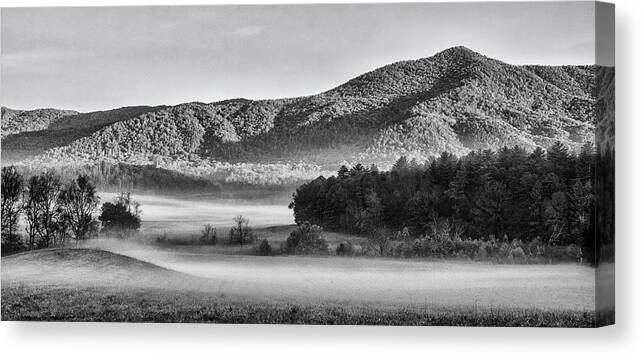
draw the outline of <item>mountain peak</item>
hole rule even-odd
[[[474,51],[467,47],[461,45],[459,46],[454,46],[441,51],[435,54],[435,56],[446,57],[463,57],[461,56],[470,57],[480,57],[483,55]]]

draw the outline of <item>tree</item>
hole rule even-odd
[[[217,233],[216,229],[212,225],[208,223],[209,224],[205,224],[201,235],[200,239],[203,244],[208,244],[215,245],[217,242]]]
[[[6,245],[8,253],[18,249],[19,237],[16,232],[19,217],[23,207],[20,201],[23,185],[23,176],[12,166],[2,168],[1,177],[1,215],[1,228],[3,240],[2,250]]]
[[[244,242],[253,242],[252,230],[249,226],[249,219],[241,215],[236,216],[232,219],[236,223],[235,227],[231,228],[230,233],[230,244],[232,244],[236,238],[240,244],[242,246]]]
[[[259,254],[264,256],[268,256],[272,254],[272,249],[267,239],[264,239],[261,243],[259,247]]]
[[[365,208],[362,213],[358,221],[358,229],[362,232],[369,232],[380,227],[382,224],[382,218],[383,208],[380,200],[376,192],[372,191],[365,198]]]
[[[80,175],[75,179],[61,192],[61,205],[63,209],[63,214],[69,221],[71,231],[76,242],[86,239],[95,226],[93,214],[95,213],[100,199],[97,195],[95,186],[91,183],[86,175]]]
[[[371,238],[377,247],[380,255],[382,256],[385,255],[390,246],[390,241],[388,235],[388,231],[382,228],[376,228],[371,231]]]
[[[349,170],[348,169],[345,165],[342,165],[338,171],[337,176],[340,179],[344,179],[349,176],[348,175]]]
[[[570,242],[580,245],[585,232],[590,226],[591,211],[594,209],[594,200],[593,187],[590,182],[583,183],[579,180],[577,180],[572,187],[569,196],[569,232]]]
[[[595,179],[595,172],[597,157],[595,152],[595,148],[591,142],[587,141],[583,146],[577,158],[575,169],[577,178],[584,182],[590,179]]]
[[[394,164],[392,167],[392,171],[400,172],[406,169],[408,169],[409,165],[406,157],[405,156],[401,156]]]
[[[60,196],[60,202],[57,208],[56,218],[53,222],[53,226],[52,230],[54,237],[54,245],[62,248],[66,245],[68,245],[72,237],[72,220],[70,212],[66,207],[62,198],[64,191],[63,189]]]
[[[292,231],[286,242],[286,248],[288,252],[299,254],[307,254],[320,252],[324,253],[327,252],[328,246],[327,241],[322,237],[323,229],[319,226],[310,224],[305,222],[298,226],[296,230]]]
[[[545,211],[546,218],[545,223],[549,227],[550,235],[546,240],[550,245],[559,245],[563,243],[568,231],[568,197],[563,191],[557,191],[553,193]]]
[[[556,174],[567,181],[574,177],[575,171],[575,167],[573,163],[573,156],[569,152],[568,148],[563,144],[561,142],[557,141],[554,145],[550,147],[547,153],[547,157],[548,161],[552,164],[555,170]]]
[[[342,242],[337,246],[336,250],[336,254],[340,256],[348,256],[354,254],[354,246],[348,241],[346,242]]]
[[[56,245],[56,229],[60,229],[57,225],[61,210],[59,205],[60,201],[61,185],[60,178],[50,171],[37,175],[36,179],[34,192],[36,193],[37,209],[37,219],[36,228],[39,239],[38,241],[39,247],[47,247]]]
[[[25,230],[27,234],[27,245],[30,250],[35,248],[37,245],[37,240],[40,216],[40,206],[39,202],[40,198],[39,191],[39,180],[38,176],[32,176],[29,180],[27,187],[23,191],[23,200],[25,219]]]
[[[131,194],[123,192],[115,198],[114,203],[106,202],[101,206],[101,213],[98,219],[101,221],[102,227],[101,233],[112,234],[121,238],[130,236],[134,232],[139,230],[141,223],[141,212],[139,204],[131,199]]]
[[[389,171],[366,169],[357,164],[353,169],[340,168],[339,177],[318,178],[297,188],[292,204],[296,223],[301,225],[306,221],[324,228],[364,234],[375,240],[372,231],[381,228],[396,230],[407,228],[410,237],[418,237],[429,230],[433,220],[446,220],[469,239],[482,239],[493,235],[526,241],[537,237],[556,245],[578,244],[591,226],[591,212],[596,203],[609,209],[608,218],[596,214],[599,222],[593,227],[611,240],[613,225],[612,190],[613,180],[613,154],[598,155],[591,144],[586,144],[578,156],[560,143],[552,146],[547,152],[538,147],[530,155],[522,147],[504,148],[498,151],[480,150],[459,158],[447,153],[422,165],[401,157]]]
[[[481,188],[481,192],[476,199],[475,204],[475,217],[474,221],[480,224],[486,226],[485,230],[486,234],[502,235],[507,233],[506,224],[508,220],[506,215],[510,207],[510,190],[506,187],[504,183],[493,180],[488,182]]]

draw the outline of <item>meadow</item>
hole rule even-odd
[[[96,249],[48,249],[17,254],[2,258],[2,320],[21,320],[177,322],[269,323],[429,325],[570,326],[592,326],[595,319],[591,269],[567,265],[523,266],[465,264],[458,262],[427,263],[378,259],[223,256],[154,251],[132,251],[138,258]]]
[[[180,323],[274,324],[363,325],[444,326],[504,326],[527,327],[594,327],[596,317],[592,312],[574,311],[549,311],[536,309],[484,308],[457,307],[423,308],[401,307],[390,309],[361,306],[331,305],[303,305],[280,303],[253,303],[232,301],[224,298],[215,300],[210,295],[180,292],[166,293],[153,290],[41,288],[3,287],[2,291],[7,300],[2,306],[2,319],[26,321],[76,321]]]
[[[297,227],[292,224],[292,214],[283,204],[270,200],[257,201],[209,200],[204,197],[176,198],[136,195],[143,208],[141,234],[133,240],[94,239],[70,249],[47,249],[24,252],[2,258],[2,320],[263,323],[430,325],[562,326],[587,327],[595,324],[595,269],[584,265],[569,263],[545,265],[511,265],[465,260],[436,260],[377,257],[342,257],[330,254],[302,256],[287,255],[257,256],[257,243],[240,246],[227,244],[203,245],[198,240],[203,223],[213,224],[224,241],[235,215],[243,214],[249,217],[257,239],[266,239],[276,248]],[[324,236],[331,251],[341,242],[362,243],[365,238],[344,233],[326,232]],[[170,238],[170,243],[156,243],[159,236]]]

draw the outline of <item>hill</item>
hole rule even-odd
[[[387,167],[401,155],[422,160],[446,150],[459,156],[477,149],[490,149],[518,145],[531,150],[537,147],[547,148],[558,141],[576,150],[586,141],[594,141],[595,129],[601,111],[595,107],[599,97],[609,97],[602,88],[613,84],[613,69],[590,66],[515,66],[482,55],[464,47],[453,47],[428,58],[394,63],[361,75],[333,89],[313,96],[273,100],[253,100],[237,99],[211,103],[188,103],[170,107],[144,108],[139,112],[131,109],[111,120],[98,120],[92,123],[88,116],[74,115],[63,124],[35,132],[12,134],[2,140],[3,162],[29,159],[30,164],[63,165],[71,163],[103,161],[122,162],[137,165],[150,164],[182,172],[223,180],[229,179],[252,183],[271,183],[264,175],[269,171],[283,171],[302,163],[300,171],[289,177],[288,181],[311,178],[340,164],[373,163]],[[242,176],[253,176],[249,181]]]
[[[58,123],[68,117],[78,115],[77,111],[50,109],[39,109],[26,111],[20,110],[14,110],[4,107],[1,108],[2,117],[1,125],[2,131],[2,137],[24,132],[43,130],[51,128],[55,128]]]
[[[103,250],[85,249],[40,249],[2,257],[2,267],[9,269],[24,265],[43,264],[50,266],[54,265],[63,267],[84,268],[89,267],[107,271],[121,268],[132,269],[139,272],[143,271],[160,272],[171,271],[150,263],[141,261],[137,259]]]
[[[41,249],[2,257],[2,284],[8,284],[15,283],[40,285],[45,284],[74,286],[80,285],[84,287],[95,286],[103,287],[108,285],[120,287],[134,286],[142,288],[175,287],[189,286],[194,288],[203,283],[204,279],[188,275],[131,257],[103,250],[85,249]]]
[[[83,249],[40,249],[2,257],[2,275],[3,281],[12,279],[20,274],[21,278],[37,277],[36,273],[42,274],[42,270],[60,269],[60,271],[69,271],[76,270],[81,273],[93,270],[106,274],[126,272],[133,274],[156,273],[171,274],[176,272],[141,260],[103,250]],[[35,275],[32,275],[25,269],[32,269]]]
[[[11,163],[30,158],[43,153],[50,149],[68,145],[79,139],[89,136],[95,132],[111,124],[133,118],[145,113],[160,109],[160,107],[137,106],[139,107],[127,107],[111,110],[86,113],[50,109],[26,111],[17,111],[2,107],[2,158],[3,164]]]

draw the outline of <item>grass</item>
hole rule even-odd
[[[593,327],[595,323],[595,312],[530,309],[455,307],[422,308],[418,307],[388,308],[334,304],[285,304],[237,302],[229,299],[223,294],[214,297],[209,294],[173,292],[145,289],[68,288],[47,286],[29,286],[17,284],[2,285],[1,316],[3,321],[139,322],[190,323],[241,323],[264,324],[309,324],[441,326],[561,327]]]
[[[591,327],[613,320],[613,311],[594,313],[590,287],[592,269],[575,265],[526,266],[452,262],[418,262],[382,259],[291,257],[261,257],[237,255],[219,255],[147,250],[131,250],[131,257],[102,250],[80,249],[49,249],[21,253],[2,258],[2,296],[1,315],[3,320],[33,321],[171,322],[301,324],[491,326],[565,327]],[[491,291],[486,285],[494,285]]]

